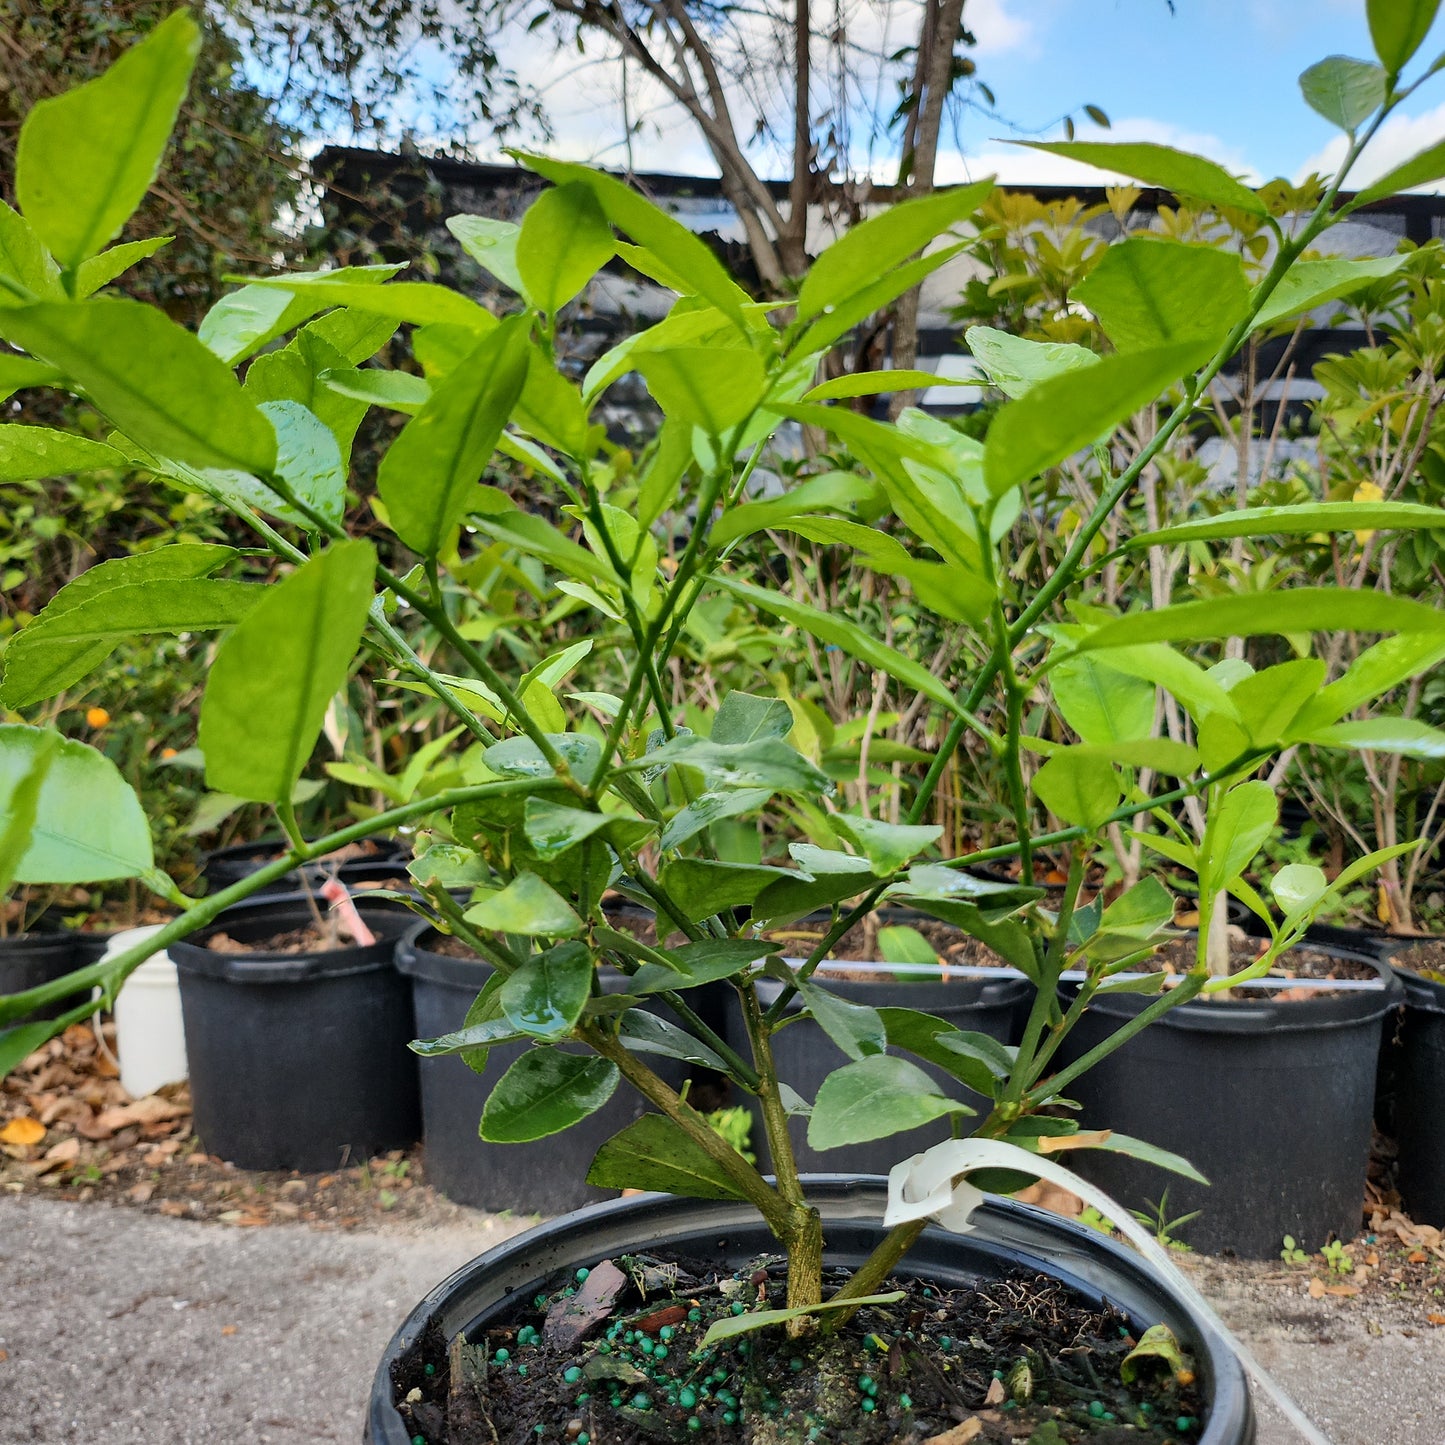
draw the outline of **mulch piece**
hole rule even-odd
[[[114,1027],[108,1019],[101,1025],[102,1048],[91,1025],[75,1024],[33,1054],[0,1083],[0,1189],[15,1193],[44,1193],[74,1201],[102,1200],[168,1216],[246,1227],[301,1222],[325,1229],[351,1229],[378,1222],[382,1217],[435,1219],[439,1210],[453,1210],[422,1182],[419,1151],[396,1151],[369,1161],[339,1161],[337,1169],[320,1175],[242,1170],[206,1153],[193,1133],[188,1085],[168,1085],[149,1096],[135,1100],[122,1089],[113,1057]]]

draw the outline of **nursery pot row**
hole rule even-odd
[[[425,1137],[427,1178],[452,1200],[479,1207],[554,1214],[604,1197],[584,1181],[596,1149],[649,1107],[624,1083],[603,1109],[564,1133],[526,1145],[491,1145],[478,1137],[485,1099],[521,1046],[494,1047],[480,1075],[456,1055],[417,1063],[406,1043],[459,1029],[489,970],[480,960],[456,953],[399,905],[362,904],[379,942],[310,955],[269,951],[268,939],[309,923],[308,905],[297,898],[232,909],[206,931],[172,949],[180,976],[197,1132],[208,1150],[248,1168],[323,1170]],[[1182,1237],[1196,1248],[1268,1257],[1287,1232],[1309,1247],[1354,1234],[1365,1177],[1375,1070],[1385,1021],[1402,994],[1382,965],[1375,983],[1283,1000],[1261,986],[1247,999],[1191,1001],[1138,1035],[1071,1086],[1084,1128],[1107,1127],[1182,1154],[1212,1182],[1208,1189],[1120,1155],[1080,1150],[1069,1162],[1130,1207],[1147,1211],[1167,1187],[1170,1216],[1201,1210]],[[1016,1042],[1033,987],[1010,969],[944,967],[915,978],[901,965],[854,965],[822,974],[829,988],[858,1003],[915,1008],[1008,1043]],[[946,1137],[947,1124],[825,1153],[808,1149],[804,1118],[790,1124],[802,1169],[874,1174]],[[812,1020],[803,1018],[780,1029],[773,1042],[780,1075],[808,1100],[844,1056]],[[1146,1004],[1141,994],[1119,994],[1097,1000],[1064,1048],[1061,1064],[1078,1057]],[[1416,980],[1422,1002],[1419,1059],[1438,1070],[1445,1041],[1445,989]],[[731,989],[719,985],[718,999],[698,1001],[740,1053],[748,1050]],[[1434,1149],[1406,1141],[1412,1189],[1421,1194],[1442,1187]],[[673,1087],[704,1082],[697,1069],[654,1056],[651,1061]],[[1430,1127],[1430,1081],[1411,1076],[1421,1140]],[[987,1106],[951,1077],[933,1074],[941,1089],[981,1109]],[[218,931],[256,952],[221,952],[206,946]],[[769,1165],[763,1128],[755,1117],[751,1143],[763,1169]],[[781,986],[763,981],[765,1006]],[[624,978],[615,973],[602,986],[620,991]]]

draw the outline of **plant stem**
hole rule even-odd
[[[452,789],[372,816],[292,850],[227,888],[196,902],[151,938],[110,959],[103,960],[36,987],[0,999],[0,1025],[12,1022],[37,1008],[100,985],[105,1007],[113,1002],[117,988],[141,962],[208,923],[228,907],[241,902],[298,866],[352,843],[428,814],[487,798],[530,793],[556,784],[549,779],[511,779]]]
[[[627,1081],[674,1123],[687,1132],[691,1140],[724,1172],[739,1194],[757,1208],[773,1232],[786,1249],[793,1231],[793,1212],[779,1193],[674,1090],[625,1046],[595,1025],[581,1025],[576,1034],[600,1055],[614,1063]]]

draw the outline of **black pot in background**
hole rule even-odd
[[[1033,986],[1022,976],[1009,969],[950,970],[946,980],[934,977],[861,981],[845,977],[825,964],[815,976],[818,982],[844,999],[878,1008],[904,1007],[939,1016],[957,1029],[982,1033],[1009,1045],[1016,1042],[1021,1011],[1033,994]],[[897,1163],[952,1135],[951,1123],[946,1117],[921,1128],[872,1141],[821,1152],[807,1146],[807,1119],[795,1117],[789,1123],[798,1168],[805,1172],[885,1174]],[[774,1035],[772,1045],[778,1076],[811,1103],[825,1078],[850,1060],[811,1018],[787,1025]],[[987,1102],[940,1069],[905,1055],[932,1077],[947,1094],[986,1112]],[[730,990],[725,1038],[739,1054],[751,1056],[737,993]],[[766,1169],[770,1156],[763,1124],[755,1100],[747,1099],[753,1109],[752,1149]],[[782,991],[782,983],[765,977],[755,985],[763,1008],[770,1008]],[[849,970],[902,973],[904,965],[849,963]]]
[[[67,931],[37,930],[0,939],[0,996],[21,992],[53,981],[82,966],[90,960],[76,956],[76,935]],[[69,997],[38,1009],[8,1025],[57,1018],[81,1000],[77,997]]]
[[[213,893],[241,881],[283,854],[288,846],[284,840],[274,838],[224,847],[207,854],[202,865],[202,874]],[[409,854],[409,844],[393,837],[368,840],[372,850],[365,856],[338,865],[334,870],[343,883],[363,882],[370,878],[397,876],[405,877],[405,861]],[[313,886],[324,880],[333,870],[320,861],[293,871],[265,886],[256,898],[296,892],[302,875]],[[393,868],[377,871],[376,864],[396,864]]]
[[[245,905],[222,913],[209,927],[168,949],[178,968],[196,1131],[208,1151],[248,1169],[325,1171],[416,1142],[420,1130],[416,1059],[407,1046],[414,1033],[409,987],[392,966],[395,943],[414,915],[401,906],[363,903],[359,911],[378,941],[315,954],[215,952],[204,945],[209,936],[223,931],[239,942],[262,942],[279,933],[309,926],[313,914],[303,900],[279,900]]]
[[[776,1252],[776,1241],[747,1204],[650,1195],[601,1205],[552,1221],[506,1242],[458,1270],[424,1297],[392,1338],[374,1376],[364,1435],[367,1445],[409,1445],[414,1433],[394,1406],[394,1370],[424,1331],[437,1326],[447,1342],[460,1334],[474,1341],[519,1295],[524,1298],[549,1285],[556,1275],[644,1249],[706,1259],[727,1270]],[[1252,1445],[1256,1438],[1254,1417],[1242,1366],[1216,1330],[1177,1298],[1140,1258],[1097,1233],[1051,1214],[1009,1200],[990,1198],[975,1211],[972,1232],[957,1236],[929,1227],[898,1268],[898,1273],[958,1290],[1018,1270],[1055,1278],[1095,1303],[1107,1302],[1127,1313],[1137,1333],[1152,1324],[1165,1323],[1193,1357],[1207,1404],[1197,1445]],[[808,1198],[823,1214],[826,1264],[857,1268],[881,1239],[886,1187],[883,1180],[821,1176],[804,1180]]]
[[[566,1131],[525,1144],[493,1144],[479,1138],[479,1123],[487,1096],[509,1066],[528,1046],[515,1043],[491,1048],[485,1072],[478,1075],[457,1055],[420,1060],[420,1084],[427,1181],[455,1202],[488,1209],[553,1214],[612,1197],[610,1192],[586,1185],[585,1178],[594,1155],[604,1142],[650,1110],[641,1096],[623,1080],[605,1106]],[[408,930],[396,949],[396,967],[411,983],[417,1037],[433,1038],[462,1028],[468,1010],[493,970],[480,959],[454,957],[434,950],[439,936],[424,922]],[[651,1054],[645,1061],[674,1088],[682,1087],[687,1065]],[[604,990],[621,992],[626,977],[610,970],[603,973]]]
[[[1276,1256],[1286,1233],[1313,1251],[1333,1236],[1350,1239],[1358,1230],[1370,1143],[1376,1069],[1385,1021],[1400,1004],[1400,988],[1377,960],[1352,956],[1378,971],[1379,988],[1349,989],[1311,1000],[1278,1000],[1252,988],[1248,1000],[1191,1000],[1165,1015],[1069,1086],[1067,1093],[1082,1105],[1080,1128],[1115,1130],[1180,1154],[1212,1182],[1207,1187],[1124,1156],[1097,1150],[1077,1151],[1068,1164],[1132,1209],[1149,1211],[1167,1187],[1169,1215],[1202,1211],[1181,1233],[1182,1240],[1201,1251],[1264,1258]],[[1060,1049],[1059,1066],[1075,1061],[1145,1007],[1151,996],[1123,993],[1096,999]]]
[[[1387,1031],[1387,1044],[1382,1065],[1382,1108],[1398,1148],[1397,1182],[1404,1210],[1416,1221],[1445,1228],[1445,985],[1394,964],[1393,971],[1404,990],[1404,1005],[1398,1026]],[[1406,952],[1416,939],[1394,939],[1394,954]]]

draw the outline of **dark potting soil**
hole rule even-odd
[[[1007,968],[1007,962],[980,942],[953,926],[936,919],[911,919],[907,925],[922,935],[944,964]],[[879,962],[881,953],[878,941],[879,928],[890,925],[875,914],[870,916],[852,928],[839,939],[827,956],[840,961]],[[788,928],[768,931],[766,937],[792,945],[790,952],[811,951],[826,935],[826,930],[801,921]],[[893,977],[885,972],[882,977]]]
[[[784,1303],[782,1269],[775,1259],[727,1276],[694,1261],[627,1256],[551,1281],[549,1292],[521,1301],[474,1341],[446,1340],[434,1324],[393,1369],[393,1399],[416,1445],[646,1445],[697,1440],[725,1445],[897,1445],[1075,1445],[1163,1445],[1198,1438],[1201,1402],[1187,1358],[1178,1374],[1159,1357],[1142,1358],[1132,1385],[1122,1383],[1121,1366],[1136,1342],[1124,1315],[1096,1307],[1049,1278],[1021,1273],[954,1291],[892,1280],[906,1296],[894,1304],[866,1307],[835,1335],[790,1341],[779,1326],[698,1348],[711,1323]],[[830,1288],[846,1277],[832,1270]]]
[[[1379,980],[1379,973],[1371,964],[1307,947],[1296,947],[1281,955],[1268,977],[1275,980]],[[1184,973],[1195,965],[1197,946],[1196,937],[1173,939],[1152,956],[1130,966],[1134,971]],[[1229,971],[1241,971],[1255,963],[1268,946],[1265,940],[1248,938],[1231,931]],[[1285,988],[1270,989],[1269,997],[1276,1001],[1302,1001],[1329,997],[1339,991],[1314,988]],[[1242,990],[1230,989],[1218,993],[1199,995],[1194,1002],[1235,999],[1246,996]]]
[[[1390,962],[1435,982],[1445,984],[1445,941],[1428,940],[1398,950],[1390,957]]]
[[[314,925],[301,929],[287,930],[259,939],[239,941],[222,931],[210,935],[205,942],[206,949],[229,954],[262,954],[305,955],[329,952],[337,949],[355,946],[354,940],[341,929],[318,929]]]

